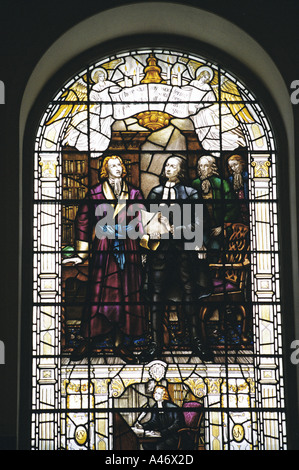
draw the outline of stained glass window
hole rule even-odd
[[[286,448],[286,431],[282,353],[276,179],[276,148],[273,130],[258,97],[230,71],[204,57],[158,48],[129,51],[104,58],[86,66],[62,86],[44,111],[35,140],[34,192],[32,404],[31,449],[102,450],[273,450]]]

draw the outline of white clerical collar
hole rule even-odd
[[[177,198],[176,197],[174,186],[175,187],[177,183],[176,181],[167,181],[164,186],[163,191],[162,199],[169,199],[173,200]]]
[[[174,187],[177,183],[178,182],[168,181],[167,181],[165,185],[165,186],[169,188],[170,187]]]

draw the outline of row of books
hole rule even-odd
[[[88,177],[76,177],[78,178],[67,176],[63,176],[63,187],[67,188],[68,187],[78,187],[82,186],[87,187],[88,181]]]
[[[77,206],[75,205],[71,205],[67,206],[62,206],[62,222],[65,223],[74,220],[77,212]]]
[[[86,188],[84,187],[70,187],[68,188],[64,188],[63,191],[63,199],[83,199],[85,195],[86,192]]]
[[[70,174],[86,174],[87,172],[87,162],[84,160],[64,160],[63,163],[63,173]]]
[[[75,241],[74,231],[74,227],[72,223],[68,223],[70,224],[63,224],[62,227],[62,245],[73,245]]]

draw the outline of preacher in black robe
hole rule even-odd
[[[142,443],[144,450],[176,450],[178,445],[179,436],[178,431],[182,426],[182,416],[181,409],[174,403],[170,399],[168,392],[166,388],[158,385],[155,388],[153,395],[156,401],[156,402],[151,411],[151,416],[148,422],[142,424],[143,431],[155,431],[160,433],[160,437]]]
[[[179,237],[173,236],[174,230],[183,230],[179,227],[172,226],[172,232],[165,238],[161,237],[157,248],[148,253],[148,292],[151,303],[151,331],[152,341],[145,352],[140,355],[140,362],[148,362],[161,356],[163,345],[163,320],[165,309],[165,303],[170,300],[169,293],[175,291],[178,298],[173,300],[177,301],[181,295],[182,311],[187,323],[191,340],[191,346],[194,354],[205,360],[211,360],[203,349],[200,338],[196,312],[196,301],[202,296],[211,294],[207,263],[205,259],[199,260],[197,251],[186,249],[184,236]],[[201,203],[198,191],[186,184],[187,168],[186,160],[179,156],[172,156],[166,160],[161,176],[162,184],[152,189],[148,197],[148,204],[161,203],[170,205],[177,202],[184,209],[184,204],[192,205]],[[209,230],[208,223],[204,215],[203,228],[206,234]],[[206,284],[201,286],[201,293],[198,292],[198,279],[201,274],[201,284]],[[169,219],[170,227],[173,221]],[[191,223],[196,224],[196,219]]]

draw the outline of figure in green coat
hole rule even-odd
[[[209,212],[211,229],[210,236],[204,241],[213,259],[217,260],[220,248],[223,246],[223,227],[225,223],[233,223],[238,220],[239,210],[237,201],[234,193],[229,183],[220,176],[215,157],[205,155],[200,157],[197,163],[197,169],[198,177],[193,181],[192,185],[198,192],[206,204]]]

